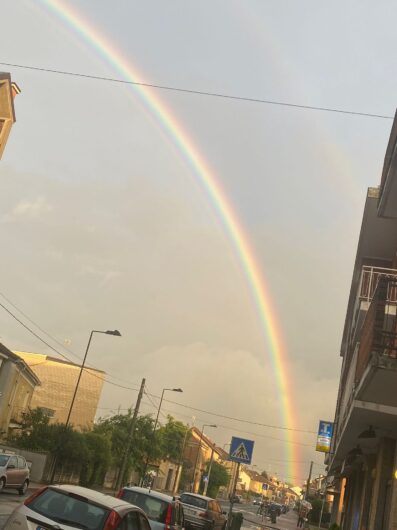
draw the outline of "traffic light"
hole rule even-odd
[[[15,121],[14,99],[15,95],[19,94],[20,92],[19,86],[12,82],[10,74],[6,73],[0,72],[0,160],[1,158],[12,126]]]

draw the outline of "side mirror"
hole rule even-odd
[[[7,469],[14,469],[17,467],[13,464],[9,464],[7,467]]]

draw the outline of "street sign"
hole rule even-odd
[[[331,441],[333,432],[333,428],[334,424],[331,422],[320,420],[319,425],[317,441],[316,447],[316,451],[326,453],[330,453]]]
[[[229,454],[229,460],[240,463],[247,464],[251,463],[254,445],[254,441],[244,439],[235,437],[232,437]]]
[[[269,487],[270,486],[266,483],[263,483],[262,486],[262,490],[267,491]]]

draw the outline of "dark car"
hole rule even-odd
[[[134,505],[142,509],[147,516],[152,530],[184,530],[184,512],[181,502],[174,497],[144,488],[136,487],[124,487],[119,492],[117,497]]]
[[[201,495],[190,493],[182,493],[180,496],[180,501],[182,502],[184,511],[185,523],[187,528],[210,530],[224,530],[226,527],[226,518],[219,503],[214,499]]]

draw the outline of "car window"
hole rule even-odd
[[[34,499],[28,504],[28,508],[56,522],[79,528],[86,530],[102,530],[105,522],[110,513],[108,509],[92,504],[85,500],[74,495],[69,495],[58,490],[48,488],[40,495]]]
[[[188,494],[182,494],[180,497],[181,502],[189,505],[203,509],[207,509],[207,501],[204,499]]]
[[[141,514],[139,514],[140,526],[140,530],[151,530],[150,526],[146,518]]]
[[[138,513],[135,511],[131,511],[124,516],[122,520],[117,527],[117,530],[140,530],[139,524]]]
[[[146,514],[148,518],[154,521],[165,523],[167,511],[169,504],[168,502],[159,499],[152,495],[139,492],[132,490],[124,489],[120,498],[132,504],[141,508]]]
[[[17,467],[17,458],[16,456],[12,456],[12,458],[11,456],[8,463],[9,467],[11,465],[15,466],[16,469]]]
[[[21,469],[25,469],[26,465],[26,462],[24,458],[19,456],[17,457],[18,461],[18,468]]]
[[[0,466],[6,466],[8,462],[9,458],[9,456],[7,455],[0,455]]]

